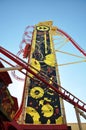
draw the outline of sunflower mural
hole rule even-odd
[[[28,86],[28,96],[26,110],[25,123],[32,124],[62,124],[62,120],[60,104],[60,100],[58,95],[55,91],[50,88],[47,87],[47,85],[37,79],[32,75],[31,74],[32,79],[31,77],[30,82]],[[47,81],[48,82],[54,86],[55,87],[59,87],[54,83],[57,82],[58,82],[56,77],[55,56],[53,52],[53,44],[52,37],[53,31],[55,35],[56,28],[54,27],[53,29],[51,21],[50,23],[43,22],[45,23],[40,23],[37,25],[35,27],[33,34],[33,38],[35,41],[34,43],[32,39],[32,44],[35,44],[34,51],[32,52],[31,65],[37,69],[38,71],[35,70],[35,73],[39,74],[39,72],[43,72]],[[53,81],[55,82],[52,82]]]

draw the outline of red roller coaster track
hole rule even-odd
[[[71,104],[75,107],[80,109],[85,112],[86,112],[86,103],[85,103],[69,92],[61,86],[53,81],[51,79],[52,83],[53,83],[57,85],[59,87],[55,87],[46,80],[47,79],[49,79],[49,77],[42,72],[40,72],[35,68],[21,59],[17,56],[13,54],[4,48],[0,46],[0,53],[1,53],[10,59],[18,65],[20,66],[28,72],[36,77],[36,79],[37,79],[41,81],[47,85],[47,87],[51,88],[57,93],[58,93],[59,96]],[[57,32],[58,32],[66,37],[77,50],[85,56],[86,56],[86,52],[72,39],[69,35],[62,30],[57,28]],[[22,102],[20,107],[18,111],[17,111],[15,116],[13,120],[14,125],[16,125],[18,124],[15,124],[15,121],[17,121],[21,113],[23,108],[24,97],[25,87],[24,89],[22,98]],[[28,35],[27,29],[31,27],[29,26],[28,26],[25,31],[24,37],[25,36],[27,36],[28,38],[30,38],[32,37]],[[14,67],[14,65],[13,65],[4,59],[0,57],[0,60],[3,60],[4,61],[11,66]],[[27,125],[25,126],[22,125],[22,130],[26,129],[28,130],[28,126]],[[22,73],[31,78],[30,75],[29,75],[25,73],[21,70],[18,70]],[[25,42],[25,37],[24,38],[22,42],[22,43]],[[38,74],[36,74],[34,70],[38,71]],[[33,126],[33,125],[30,127],[36,127],[35,125]],[[22,49],[22,46],[20,46],[20,49]],[[41,128],[42,130],[42,127],[38,126]],[[52,129],[50,128],[48,127],[48,129]],[[60,125],[59,128],[57,129],[60,129]],[[32,26],[31,26],[32,28],[34,27]],[[20,127],[18,126],[19,128],[20,130]],[[29,41],[30,39],[28,39],[28,40]],[[43,127],[44,130],[44,125]]]
[[[86,56],[86,54],[85,50],[84,50],[78,45],[79,44],[75,42],[67,33],[60,29],[57,29],[58,33],[59,32],[68,38],[71,43],[85,56]]]
[[[45,76],[40,73],[39,74],[39,75],[35,73],[32,69],[32,68],[36,69],[35,68],[28,64],[18,57],[2,47],[0,47],[0,52],[7,57],[16,63],[20,66],[21,66],[26,70],[28,70],[26,71],[32,74],[38,79],[43,82],[49,87],[53,89],[54,91],[58,93],[60,97],[61,97],[68,102],[78,108],[84,111],[85,113],[86,111],[86,104],[75,96],[69,92],[65,89],[57,84],[57,86],[61,87],[59,88],[61,89],[56,88],[47,82],[46,77],[47,76]],[[17,120],[20,114],[20,110],[21,111],[20,109],[16,114],[15,116],[15,120]],[[54,82],[53,80],[52,82]]]

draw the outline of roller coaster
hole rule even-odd
[[[34,26],[27,26],[25,30],[22,42],[20,44],[20,49],[16,56],[15,54],[14,54],[4,48],[4,47],[0,46],[0,53],[9,59],[13,61],[12,62],[16,63],[16,66],[13,64],[9,62],[2,57],[0,57],[0,129],[3,130],[40,130],[40,129],[44,130],[48,130],[48,129],[52,130],[56,129],[57,130],[71,130],[71,127],[67,125],[65,117],[65,113],[62,109],[63,105],[63,100],[67,101],[68,102],[73,105],[76,111],[77,116],[79,112],[86,120],[86,115],[84,114],[86,111],[86,103],[85,103],[74,95],[61,86],[59,77],[58,66],[56,59],[56,53],[55,51],[68,54],[67,52],[63,52],[59,50],[55,50],[54,45],[54,35],[57,39],[58,42],[60,36],[60,39],[64,39],[64,42],[61,41],[61,46],[59,47],[63,47],[66,42],[70,42],[83,56],[84,61],[86,62],[86,53],[69,35],[60,29],[53,25],[52,21],[47,21],[45,22],[41,22]],[[7,71],[12,71],[12,74],[16,79],[20,80],[24,80],[24,87],[21,106],[18,109],[18,105],[17,98],[12,96],[9,91],[8,89],[8,85],[12,82],[10,77]],[[17,76],[15,72],[17,70],[20,72],[25,75],[25,79],[23,79]],[[7,68],[1,63],[4,62],[10,66],[12,67]],[[33,31],[28,32],[29,27],[33,29]],[[22,53],[23,55],[23,59],[18,56]],[[81,130],[81,126],[79,121],[79,126]],[[26,57],[28,60],[28,62],[25,61]],[[25,46],[23,49],[23,44],[25,44]],[[74,54],[70,54],[68,55],[72,55]]]

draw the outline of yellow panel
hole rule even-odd
[[[29,75],[34,79],[30,79],[30,83],[28,86],[28,97],[27,101],[26,114],[25,123],[40,124],[61,124],[63,123],[63,119],[61,114],[60,101],[59,96],[55,91],[50,88],[47,87],[47,85],[37,79],[33,75]],[[38,72],[44,72],[44,75],[42,75],[42,79],[43,78],[49,83],[55,87],[58,87],[53,81],[57,82],[56,71],[56,65],[55,67],[56,61],[54,51],[52,36],[56,34],[57,28],[53,26],[52,25],[52,21],[49,21],[45,22],[41,22],[35,26],[35,29],[33,34],[32,47],[32,54],[30,62],[33,67],[34,67],[39,71],[33,70],[36,74],[41,74]],[[47,77],[44,76],[46,75]]]

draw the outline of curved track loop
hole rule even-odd
[[[24,49],[23,48],[23,44],[31,43],[29,44],[31,44],[32,37],[33,31],[32,31],[34,28],[34,26],[27,26],[25,29],[22,39],[22,40],[19,46],[20,50]],[[31,29],[32,29],[32,30],[31,31]]]
[[[73,45],[85,56],[86,56],[86,54],[85,50],[84,50],[78,45],[79,44],[75,42],[67,33],[62,30],[57,28],[58,33],[59,32],[68,38],[68,39],[72,44]]]
[[[30,44],[31,44],[33,31],[32,31],[34,28],[34,26],[27,26],[25,29],[22,39],[21,44],[20,42],[19,49],[20,49],[17,53],[18,58],[22,53],[23,55],[24,50],[23,47],[24,43],[25,45],[29,43]],[[17,75],[15,70],[13,70],[12,72],[11,70],[11,74],[16,80],[23,81],[26,79],[20,77],[20,76]],[[16,64],[16,66],[17,66],[17,65]]]

